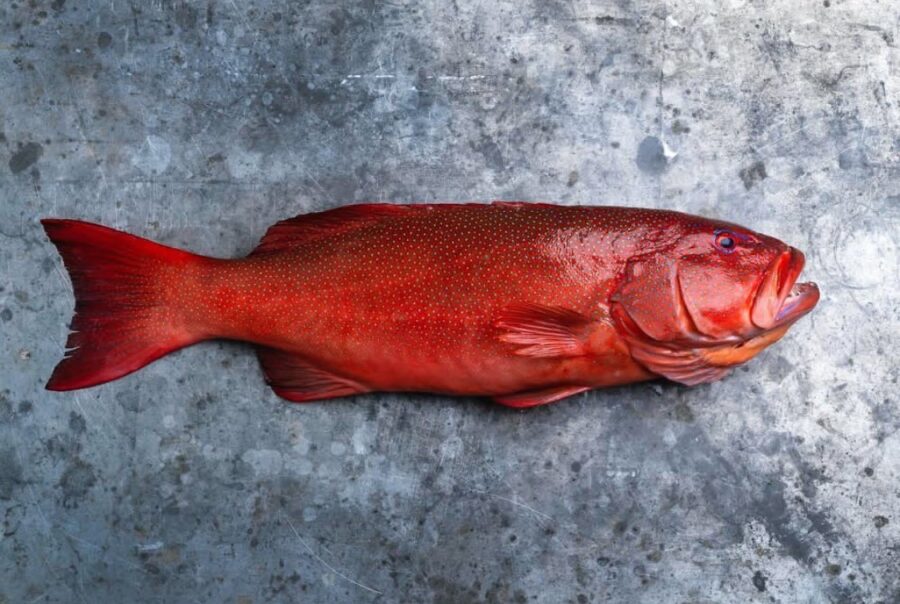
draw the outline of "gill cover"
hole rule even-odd
[[[678,281],[684,305],[697,331],[717,341],[738,339],[748,334],[748,327],[752,325],[750,318],[750,309],[753,304],[753,297],[765,266],[749,262],[739,265],[729,264],[727,258],[707,255],[691,255],[680,258],[678,266]]]
[[[628,263],[622,280],[611,298],[611,314],[619,327],[634,359],[652,372],[685,385],[693,385],[718,380],[728,373],[729,368],[711,365],[700,347],[714,343],[698,330],[683,298],[676,260],[656,254],[633,258]]]

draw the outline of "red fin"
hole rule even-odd
[[[331,236],[377,222],[385,217],[406,214],[411,208],[427,206],[417,206],[386,204],[357,204],[332,209],[325,211],[300,215],[277,223],[269,228],[257,247],[252,251],[251,255],[282,251],[307,242],[313,241],[321,237]]]
[[[131,373],[165,354],[201,339],[173,324],[170,310],[164,306],[155,274],[166,265],[186,265],[197,261],[200,257],[99,225],[74,220],[44,219],[42,223],[47,234],[58,250],[71,277],[76,301],[65,358],[57,365],[46,387],[50,390],[70,390],[88,387],[110,381]]]
[[[653,372],[673,381],[689,386],[716,381],[724,377],[730,372],[730,368],[712,365],[698,352],[694,350],[672,350],[662,346],[644,343],[629,342],[633,358]]]
[[[520,345],[515,354],[537,357],[568,357],[584,355],[585,350],[585,336],[590,324],[589,318],[579,313],[569,309],[531,304],[519,304],[504,308],[494,324],[503,331],[499,339],[505,342]]]
[[[493,397],[494,401],[502,405],[514,408],[527,408],[547,404],[589,390],[589,387],[579,386],[558,386],[545,389],[528,391],[503,396]]]
[[[650,371],[673,381],[689,386],[716,381],[729,373],[730,368],[713,365],[703,354],[701,349],[684,348],[680,349],[647,339],[620,308],[614,307],[612,312],[623,328],[623,334],[633,358]]]
[[[258,357],[268,383],[279,397],[295,402],[304,402],[348,396],[368,392],[369,389],[351,380],[337,376],[313,365],[297,354],[266,347],[258,347]]]
[[[451,210],[466,207],[479,206],[487,208],[491,206],[516,208],[536,206],[554,208],[553,204],[540,203],[495,201],[490,204],[480,203],[444,203],[410,204],[370,203],[344,206],[320,212],[305,214],[281,221],[269,228],[251,255],[282,251],[323,237],[334,235],[375,223],[387,217],[397,216],[416,211],[430,211]]]

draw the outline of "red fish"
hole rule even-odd
[[[498,202],[493,204],[353,205],[282,221],[270,228],[256,249],[246,258],[224,260],[187,253],[98,225],[73,220],[47,219],[41,222],[61,255],[72,279],[76,302],[67,355],[57,366],[46,387],[54,391],[84,388],[120,378],[172,351],[203,340],[223,338],[254,343],[268,383],[284,399],[301,402],[379,391],[423,391],[459,395],[484,395],[513,408],[544,404],[590,389],[664,377],[689,386],[719,379],[777,340],[818,302],[819,291],[814,283],[796,283],[805,261],[802,252],[779,241],[734,224],[668,211],[614,207],[573,207],[533,203]]]

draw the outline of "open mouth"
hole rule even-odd
[[[801,251],[791,247],[780,255],[772,264],[757,292],[751,316],[753,323],[761,329],[771,329],[792,323],[813,309],[819,300],[819,291],[817,285],[811,282],[796,283],[806,261]]]
[[[775,318],[775,324],[780,325],[794,321],[809,312],[817,304],[819,297],[819,291],[817,285],[811,282],[805,282],[803,283],[795,283],[790,290]]]

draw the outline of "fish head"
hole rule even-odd
[[[712,381],[725,375],[731,367],[744,363],[784,335],[790,325],[813,309],[820,296],[815,283],[798,283],[805,261],[803,253],[779,240],[730,223],[674,214],[668,228],[670,237],[653,239],[662,242],[629,257],[617,288],[611,298],[611,313],[624,334],[634,357],[651,371],[686,384]]]

